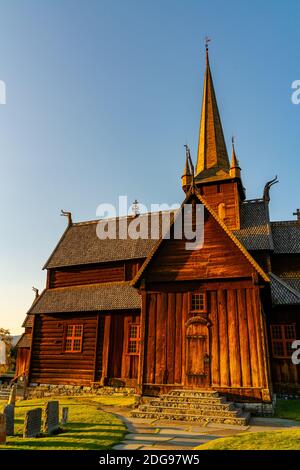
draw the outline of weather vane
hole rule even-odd
[[[205,45],[207,51],[208,49],[208,45],[211,40],[211,38],[206,35],[205,38]]]

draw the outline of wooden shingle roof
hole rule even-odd
[[[132,259],[142,259],[147,257],[157,242],[157,239],[129,239],[119,239],[118,230],[116,239],[111,239],[101,240],[97,237],[96,230],[99,221],[88,222],[75,223],[66,230],[57,245],[55,249],[43,268],[51,268],[117,261]],[[257,200],[253,201],[245,201],[241,206],[241,229],[233,233],[247,250],[259,250],[272,249],[272,238],[264,204],[262,200]],[[144,218],[149,218],[149,231],[151,226],[150,221],[150,213],[139,215],[140,220]],[[127,224],[134,220],[132,216],[123,219]],[[160,231],[161,229],[161,217],[160,220]]]
[[[274,243],[274,253],[283,254],[300,254],[300,226],[299,222],[295,221],[280,221],[278,222],[271,222],[271,226],[273,239]]]
[[[262,250],[273,250],[273,246],[272,235],[267,213],[265,204],[262,199],[257,199],[255,200],[244,201],[241,207],[241,228],[234,232],[236,236],[246,249],[251,251]]]
[[[141,306],[141,299],[138,291],[131,286],[128,282],[115,282],[113,283],[108,283],[49,289],[45,289],[37,300],[29,310],[28,314],[38,314],[75,312],[108,311],[126,309],[139,309]]]
[[[137,259],[146,258],[149,252],[155,244],[157,240],[149,238],[147,239],[132,239],[128,237],[124,240],[119,236],[120,228],[120,223],[124,222],[128,225],[135,217],[130,216],[122,218],[110,219],[111,222],[116,221],[116,239],[99,239],[96,232],[98,224],[106,224],[108,220],[75,223],[66,230],[43,268],[49,268],[108,262],[132,259]],[[150,218],[151,213],[138,215],[140,221],[145,218],[149,221],[148,225],[150,234],[151,227]],[[161,224],[162,217],[160,212],[159,223]]]
[[[270,280],[272,300],[273,305],[300,305],[300,292],[296,290],[283,279],[272,273],[270,273]]]
[[[27,333],[24,333],[20,338],[15,347],[18,348],[30,348],[31,346],[31,341],[32,337],[31,334]]]

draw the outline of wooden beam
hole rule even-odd
[[[102,371],[101,379],[100,381],[101,385],[104,385],[107,378],[108,368],[109,355],[110,337],[111,319],[111,315],[108,313],[105,317],[104,329],[103,342]]]
[[[97,357],[98,347],[99,329],[99,318],[100,314],[97,314],[97,318],[96,335],[94,353],[94,373],[93,382],[97,381],[96,380],[97,370]]]
[[[145,341],[145,330],[147,310],[147,294],[144,289],[141,289],[142,303],[140,322],[141,322],[141,330],[140,347],[140,351],[138,367],[138,378],[137,383],[138,387],[137,392],[142,395],[143,390],[144,368],[144,363]]]

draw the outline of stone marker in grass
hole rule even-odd
[[[14,409],[15,409],[14,405],[10,404],[9,404],[4,407],[4,413],[6,417],[6,435],[9,436],[13,436],[14,434]]]
[[[51,401],[47,402],[44,409],[43,418],[43,432],[48,435],[53,434],[59,431],[59,402],[57,401]]]
[[[67,407],[63,407],[62,410],[62,417],[61,424],[63,425],[67,424],[68,420],[68,414],[69,408]]]
[[[24,425],[23,437],[26,438],[38,437],[41,433],[41,427],[42,409],[40,408],[36,408],[26,412],[25,416]]]

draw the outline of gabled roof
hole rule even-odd
[[[192,187],[187,195],[181,207],[181,211],[184,206],[190,199],[193,194],[212,216],[220,226],[241,252],[248,261],[261,277],[267,282],[271,281],[268,276],[258,264],[233,233],[218,216],[201,195],[197,190],[198,189]],[[165,234],[160,239],[152,249],[147,258],[133,280],[131,281],[132,285],[136,285],[141,278],[144,272],[154,256],[161,244],[169,230],[166,230]],[[177,211],[173,221],[170,228],[171,228],[174,223],[179,215],[180,211]]]
[[[146,258],[150,250],[156,243],[157,239],[132,239],[128,237],[124,239],[120,237],[120,224],[125,223],[127,227],[129,223],[134,220],[133,216],[119,218],[99,220],[79,223],[75,223],[66,230],[60,240],[44,267],[49,268],[108,262],[125,260]],[[96,232],[97,226],[104,226],[108,221],[112,222],[116,221],[116,239],[99,239]],[[144,219],[148,219],[149,233],[151,228],[151,217],[152,213],[146,213],[138,216],[142,224]],[[162,212],[157,214],[160,224]]]
[[[31,347],[31,343],[32,335],[28,333],[23,333],[21,337],[19,339],[15,346],[17,348],[29,348]]]
[[[136,289],[131,286],[129,282],[115,282],[109,283],[67,287],[50,289],[45,289],[30,309],[28,314],[65,313],[100,311],[111,311],[125,309],[139,309],[141,306],[141,299]]]
[[[274,244],[274,253],[283,254],[300,254],[300,226],[299,222],[295,221],[275,221],[271,223],[271,227]]]
[[[274,305],[300,305],[300,293],[292,287],[284,279],[279,277],[272,273],[270,273],[270,281],[271,289],[272,301]]]
[[[257,250],[273,250],[273,244],[271,228],[269,222],[267,209],[263,199],[257,199],[253,200],[247,200],[242,203],[241,208],[241,228],[234,232],[236,236],[246,249],[254,251]]]
[[[33,327],[33,316],[31,315],[27,315],[22,325],[22,327]]]

